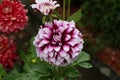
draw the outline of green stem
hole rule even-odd
[[[70,13],[70,0],[68,0],[68,13],[67,17],[69,17]]]
[[[66,16],[65,15],[65,3],[66,5],[65,0],[63,0],[63,19],[64,21]]]

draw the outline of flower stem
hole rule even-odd
[[[68,0],[68,8],[67,19],[69,17],[70,13],[70,0]]]
[[[65,7],[65,3],[66,5],[65,0],[63,0],[63,19],[64,21],[66,16],[65,15],[65,10],[66,12]]]

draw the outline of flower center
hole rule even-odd
[[[62,35],[59,31],[58,33],[54,33],[53,36],[52,40],[52,44],[55,44],[62,45],[61,38],[62,40]]]
[[[4,7],[3,9],[3,13],[11,13],[12,12],[12,8],[10,7]]]
[[[50,10],[50,11],[47,12],[47,13],[51,11],[51,10],[53,6],[52,4],[48,3],[44,3],[42,4],[38,7],[44,11]]]

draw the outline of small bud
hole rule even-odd
[[[35,64],[36,63],[36,59],[32,59],[32,63]]]

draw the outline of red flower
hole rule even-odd
[[[28,10],[24,9],[24,5],[22,4],[21,3],[19,0],[11,0],[13,1],[7,0],[3,0],[1,4],[0,5],[0,32],[6,33],[17,32],[20,30],[22,30],[27,23],[28,20],[28,16],[26,16],[27,11]]]
[[[12,41],[14,40],[9,39],[6,37],[2,35],[1,37],[0,35],[0,64],[4,65],[2,66],[6,68],[10,68],[14,67],[14,60],[18,59],[17,58],[16,51],[16,46],[14,42]]]

